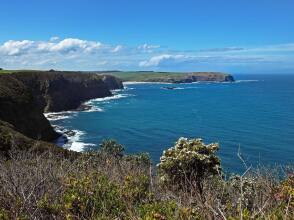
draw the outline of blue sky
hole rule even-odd
[[[294,73],[294,2],[290,0],[183,0],[166,1],[160,0],[42,0],[0,0],[0,67],[14,69],[24,68],[45,69],[50,68],[72,70],[105,70],[110,69],[133,70],[190,71],[223,71],[237,73]]]

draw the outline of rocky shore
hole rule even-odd
[[[111,89],[123,89],[122,81],[113,76],[80,73],[76,72],[37,72],[39,71],[26,72],[28,71],[9,74],[0,74],[0,81],[0,151],[8,151],[13,145],[17,146],[14,136],[18,136],[18,142],[26,142],[28,147],[36,141],[53,141],[60,135],[54,129],[46,118],[43,113],[65,111],[76,109],[80,107],[82,103],[90,99],[112,96]]]

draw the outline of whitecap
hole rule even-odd
[[[103,112],[104,110],[102,108],[92,105],[91,104],[90,109],[82,111],[85,112]]]
[[[87,147],[94,147],[97,145],[89,143],[77,142],[73,142],[75,143],[72,143],[69,149],[73,151],[80,152],[85,151],[83,150]]]
[[[97,102],[102,102],[112,100],[124,98],[129,97],[134,95],[128,94],[115,94],[115,95],[102,98],[99,98],[93,99],[89,101],[90,103]]]
[[[127,85],[138,84],[172,84],[174,83],[162,82],[144,82],[130,81],[126,81],[128,82],[123,82],[123,85]]]
[[[62,134],[55,142],[55,144],[61,147],[78,152],[80,152],[84,151],[86,147],[95,147],[96,145],[97,144],[81,142],[81,136],[85,135],[86,133],[82,131],[78,130],[68,130],[62,127],[56,126],[55,125],[55,130],[60,133],[62,133]]]
[[[85,132],[78,130],[72,130],[75,134],[72,136],[67,136],[68,141],[63,147],[67,148],[71,150],[79,152],[83,151],[85,147],[91,147],[96,146],[95,144],[91,143],[85,143],[80,141],[81,137],[82,136],[86,134]]]
[[[60,112],[55,112],[43,113],[44,115],[47,119],[47,120],[51,121],[55,121],[59,120],[68,119],[73,117],[76,116],[77,112],[75,111],[64,111]]]
[[[236,80],[235,83],[240,83],[253,82],[258,82],[261,80]]]

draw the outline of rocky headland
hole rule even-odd
[[[125,82],[151,82],[174,83],[182,83],[205,82],[233,82],[235,81],[233,76],[229,74],[225,73],[217,72],[183,72],[179,73],[175,72],[164,72],[142,71],[126,72],[120,71],[115,71],[111,72],[106,73],[117,77],[118,77],[124,81]]]
[[[173,83],[212,82],[233,82],[234,78],[230,74],[210,72],[176,73],[160,72],[123,72],[119,71],[97,72],[70,72],[49,70],[51,71],[25,71],[7,72],[0,74],[0,151],[6,152],[13,147],[20,148],[33,148],[40,145],[41,141],[51,142],[60,136],[51,125],[43,113],[73,110],[84,110],[90,107],[82,104],[91,99],[112,96],[111,90],[123,89],[123,82],[135,81],[136,82],[156,82]],[[52,144],[46,144],[50,147],[55,146]]]
[[[13,146],[17,147],[20,142],[22,146],[32,147],[38,141],[53,141],[60,135],[55,131],[46,118],[43,113],[64,111],[76,109],[84,102],[90,99],[104,97],[112,95],[111,90],[123,88],[122,82],[117,77],[98,74],[71,72],[44,72],[34,71],[28,72],[21,72],[6,74],[0,74],[0,151],[8,151]]]

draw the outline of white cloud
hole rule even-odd
[[[52,69],[98,70],[119,69],[133,70],[138,69],[142,70],[149,69],[163,70],[187,70],[196,71],[202,68],[202,70],[230,70],[230,67],[250,67],[251,69],[255,66],[264,67],[274,67],[279,68],[286,67],[294,70],[294,43],[281,44],[255,47],[224,47],[209,49],[183,51],[166,49],[168,48],[157,45],[147,44],[132,47],[119,44],[115,45],[105,44],[98,41],[92,41],[74,38],[59,39],[58,37],[53,37],[46,41],[19,40],[10,40],[0,44],[0,67],[5,68],[17,69],[19,68]]]
[[[116,53],[122,50],[123,48],[123,46],[122,45],[118,45],[112,49],[111,52]]]
[[[59,37],[58,36],[54,36],[50,38],[50,40],[51,42],[59,40]]]
[[[99,42],[89,41],[71,38],[68,38],[56,43],[50,42],[44,42],[38,43],[37,49],[38,48],[39,51],[47,52],[45,51],[52,52],[59,52],[64,53],[81,51],[84,52],[91,52],[97,50],[99,50],[102,46],[103,45]]]
[[[156,45],[142,44],[143,45],[139,45],[137,48],[139,51],[147,53],[151,53],[155,51],[155,50],[160,48],[160,45]]]
[[[161,65],[165,63],[175,63],[187,61],[193,59],[193,57],[191,57],[183,55],[178,55],[162,54],[164,55],[160,55],[152,57],[148,60],[144,61],[141,61],[139,64],[139,66],[144,67],[156,67]]]
[[[5,55],[13,56],[20,55],[24,53],[28,50],[29,50],[31,46],[32,46],[34,42],[32,41],[26,40],[20,41],[16,41],[10,40],[4,43],[4,44],[0,46],[0,53],[4,54]]]
[[[223,56],[209,55],[204,56],[202,55],[192,55],[194,56],[180,54],[176,55],[168,54],[162,54],[164,55],[159,55],[151,57],[150,59],[139,62],[139,67],[171,67],[184,65],[189,66],[194,66],[200,64],[207,64],[207,65],[211,64],[234,65],[260,63],[265,63],[272,62],[281,61],[281,59],[278,60],[277,57],[269,57],[241,55],[221,55]]]

